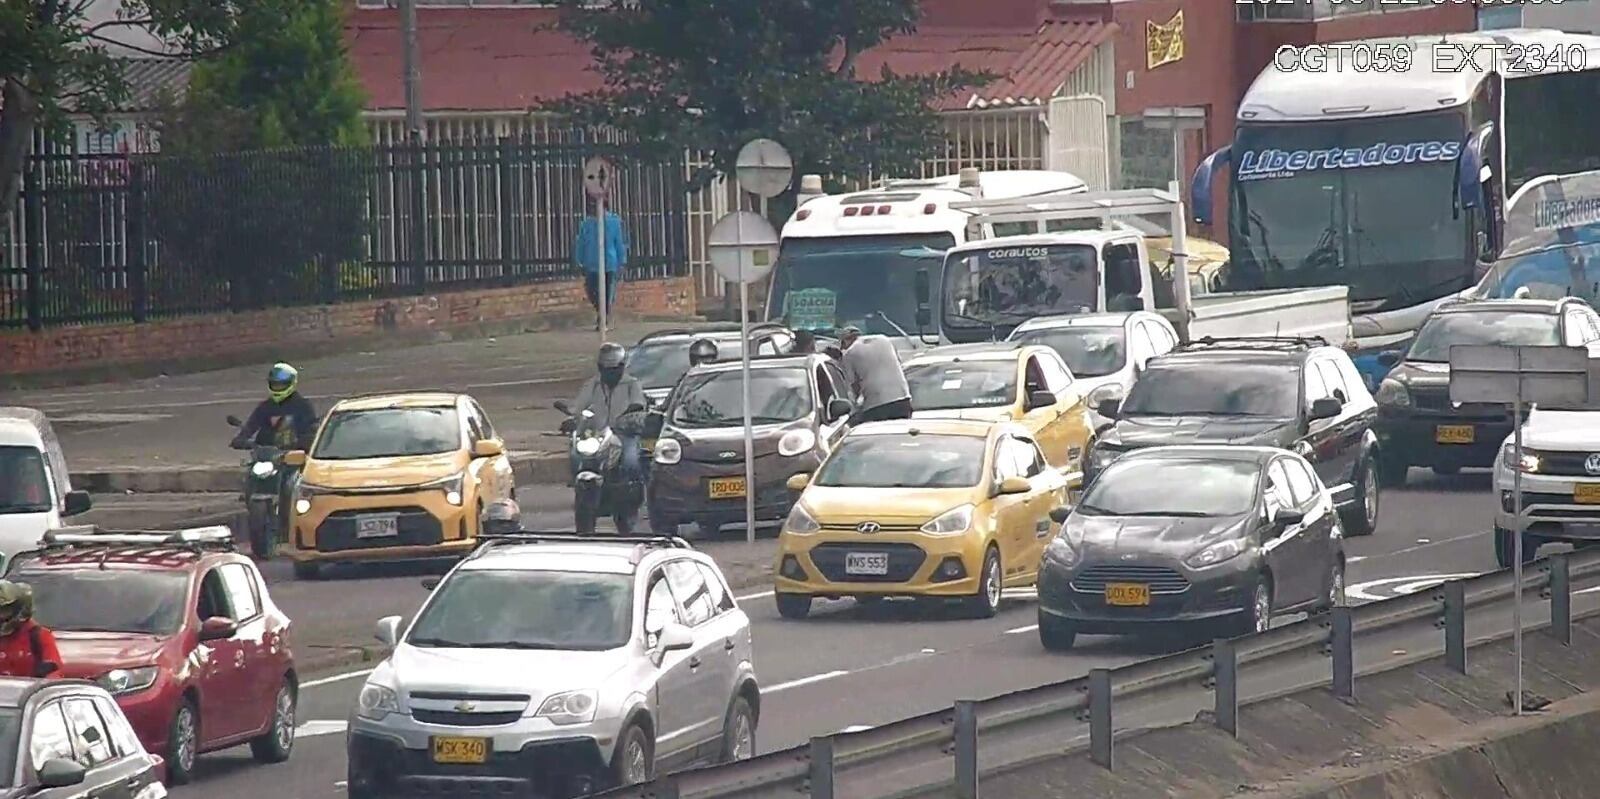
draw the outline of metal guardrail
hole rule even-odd
[[[644,784],[609,790],[594,799],[741,799],[781,795],[833,799],[841,774],[870,769],[896,775],[881,781],[899,788],[870,795],[876,799],[918,795],[953,784],[958,798],[976,799],[979,770],[979,735],[1002,734],[1042,722],[1088,723],[1087,745],[1092,761],[1110,770],[1114,765],[1113,736],[1140,727],[1114,728],[1112,710],[1114,699],[1124,701],[1203,684],[1215,698],[1210,721],[1226,733],[1237,735],[1240,680],[1250,678],[1251,667],[1308,655],[1331,664],[1331,692],[1342,699],[1354,697],[1357,636],[1429,626],[1443,630],[1442,650],[1449,668],[1466,674],[1468,610],[1510,602],[1517,593],[1512,569],[1442,583],[1433,589],[1356,606],[1341,606],[1282,627],[1112,669],[1094,669],[1085,677],[1017,691],[983,700],[959,700],[953,707],[859,731],[814,738],[803,745],[724,765],[679,772]],[[1541,592],[1550,600],[1550,633],[1563,644],[1571,644],[1573,582],[1600,576],[1600,551],[1555,554],[1524,569],[1522,593]],[[951,781],[911,786],[898,778],[909,773],[906,759],[916,759],[921,777],[932,763],[943,760]],[[1082,739],[1061,742],[1051,754],[1062,755],[1083,749]],[[863,799],[868,796],[853,788],[849,795]],[[1437,649],[1411,657],[1435,657]]]

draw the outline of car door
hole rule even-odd
[[[1027,555],[1034,532],[1029,515],[1029,494],[1006,495],[997,493],[992,499],[996,529],[996,543],[1000,548],[1004,583],[1009,585],[1016,580],[1020,568],[1027,563]],[[1010,477],[1026,477],[1031,458],[1027,448],[1009,435],[997,437],[994,456],[993,483],[996,492],[1004,480]]]
[[[1301,526],[1297,524],[1284,525],[1273,521],[1281,511],[1292,510],[1296,505],[1287,473],[1280,459],[1274,459],[1265,473],[1264,498],[1269,522],[1264,532],[1262,549],[1266,563],[1273,576],[1273,608],[1284,608],[1299,603],[1304,595],[1301,576],[1296,570],[1304,568],[1297,550],[1301,544],[1300,538]]]
[[[124,779],[137,799],[152,786],[161,782],[161,774],[155,762],[143,747],[126,716],[111,698],[96,693],[92,699],[104,723],[119,757],[127,763],[126,769],[129,774],[125,779],[119,774],[119,779]]]
[[[720,735],[728,697],[724,686],[732,681],[731,666],[724,650],[726,638],[717,636],[712,624],[717,610],[703,575],[693,560],[682,558],[669,561],[665,567],[667,578],[683,612],[683,620],[694,634],[694,645],[688,650],[690,675],[688,689],[692,728],[685,743],[696,746],[707,743]]]
[[[227,638],[199,642],[191,654],[191,661],[196,667],[200,694],[199,713],[201,746],[225,739],[231,739],[246,731],[246,715],[243,709],[248,703],[238,701],[239,697],[248,696],[252,689],[248,684],[247,657],[243,641],[237,635]],[[212,567],[202,576],[195,604],[197,621],[191,621],[196,627],[212,616],[234,620],[225,583],[220,568]]]
[[[1145,329],[1153,348],[1154,356],[1165,355],[1176,347],[1178,339],[1175,331],[1167,321],[1158,315],[1151,315],[1140,320],[1139,325]]]
[[[1279,494],[1282,510],[1290,510],[1308,514],[1301,522],[1275,525],[1278,561],[1273,570],[1277,597],[1275,607],[1281,609],[1301,604],[1317,596],[1318,589],[1315,583],[1321,576],[1315,566],[1317,562],[1315,536],[1308,531],[1315,521],[1309,514],[1309,504],[1314,498],[1312,486],[1304,474],[1294,469],[1292,458],[1275,458],[1269,469],[1269,481],[1282,488]]]
[[[1286,471],[1297,499],[1304,495],[1300,508],[1305,515],[1303,536],[1307,555],[1306,568],[1308,583],[1320,589],[1313,598],[1320,598],[1324,575],[1328,574],[1329,561],[1336,550],[1334,531],[1337,520],[1326,486],[1318,479],[1308,463],[1297,457],[1288,457],[1283,460]]]
[[[74,737],[65,714],[64,700],[53,700],[38,704],[33,711],[29,724],[26,752],[30,782],[37,784],[37,773],[47,761],[58,759],[78,762],[78,757],[74,747]],[[45,789],[33,794],[42,799],[65,799],[84,796],[84,785],[60,789]]]
[[[662,653],[657,669],[656,698],[657,761],[690,750],[693,746],[693,735],[696,725],[692,691],[694,676],[690,665],[693,649]],[[647,649],[654,652],[658,645],[658,633],[666,623],[684,623],[684,619],[663,568],[658,567],[650,574],[647,585],[643,622]]]
[[[248,693],[238,695],[235,700],[239,706],[239,723],[243,732],[263,732],[272,715],[278,690],[284,675],[276,669],[277,659],[270,646],[268,624],[256,587],[252,570],[243,563],[230,563],[219,568],[238,629],[236,635],[244,655],[242,684]]]
[[[1047,459],[1058,467],[1067,463],[1069,444],[1065,432],[1056,423],[1063,413],[1060,401],[1050,405],[1028,409],[1027,405],[1030,394],[1036,391],[1043,391],[1055,396],[1046,380],[1039,352],[1032,352],[1022,359],[1022,375],[1020,395],[1023,410],[1020,421],[1045,451]]]
[[[1033,490],[1027,495],[1026,514],[1031,520],[1032,535],[1025,540],[1026,545],[1017,562],[1016,576],[1028,584],[1035,582],[1044,551],[1051,538],[1051,521],[1048,515],[1052,509],[1067,502],[1068,484],[1067,474],[1050,466],[1036,442],[1014,439],[1018,445],[1026,447],[1026,453],[1019,452],[1018,458],[1027,457],[1026,473]]]
[[[116,746],[112,735],[93,699],[89,695],[67,697],[60,703],[66,717],[77,760],[87,771],[86,779],[78,788],[94,799],[134,799],[136,785],[142,784],[146,765],[134,757],[122,754]]]
[[[1134,323],[1129,331],[1128,352],[1128,359],[1134,371],[1135,379],[1146,367],[1149,360],[1158,354],[1157,347],[1151,336],[1147,327],[1141,323]]]
[[[479,496],[485,505],[497,500],[513,498],[515,481],[509,453],[503,451],[499,456],[473,460],[474,475],[481,481]],[[468,405],[472,419],[475,421],[480,439],[494,441],[504,449],[506,443],[498,434],[487,414],[476,400],[468,399]]]
[[[1354,477],[1362,449],[1362,442],[1369,423],[1367,416],[1368,410],[1360,402],[1361,397],[1347,381],[1334,358],[1320,358],[1315,361],[1315,366],[1333,397],[1341,403],[1340,415],[1330,421],[1332,438],[1327,445],[1331,451],[1328,460],[1327,474],[1320,474],[1323,483],[1333,491],[1338,502],[1354,498]]]
[[[726,682],[723,688],[724,703],[730,701],[744,663],[754,664],[753,637],[748,617],[740,610],[726,581],[714,566],[701,562],[697,564],[705,581],[714,610],[713,620],[709,626],[711,636],[719,642],[720,655],[727,663],[725,672]]]
[[[1063,439],[1066,445],[1066,461],[1052,466],[1069,471],[1080,468],[1084,451],[1092,434],[1092,428],[1087,401],[1070,369],[1060,355],[1052,349],[1045,349],[1037,356],[1044,375],[1047,390],[1051,391],[1057,398],[1058,415],[1051,425],[1051,433]]]
[[[837,419],[828,420],[828,406],[833,399],[849,399],[848,393],[840,389],[844,385],[842,372],[819,363],[815,368],[815,377],[819,399],[819,420],[818,437],[824,452],[829,452],[843,435],[848,424],[848,414]]]
[[[1308,460],[1325,482],[1337,483],[1336,460],[1339,448],[1337,424],[1338,418],[1309,421],[1311,407],[1317,399],[1333,398],[1332,390],[1314,361],[1308,361],[1302,367],[1302,396],[1301,419],[1305,421],[1305,433],[1296,443],[1294,450]]]

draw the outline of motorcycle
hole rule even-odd
[[[257,559],[266,560],[270,558],[278,540],[284,470],[280,462],[282,450],[271,446],[251,446],[249,457],[242,462],[246,469],[242,496],[246,506],[247,529],[251,550]],[[243,427],[243,422],[231,414],[226,420],[233,427]]]
[[[630,535],[635,528],[644,496],[644,487],[640,479],[625,479],[620,475],[624,440],[610,427],[599,423],[595,414],[587,408],[575,415],[567,401],[559,400],[553,406],[569,417],[563,424],[563,432],[570,436],[570,452],[576,468],[573,476],[575,531],[581,534],[593,534],[599,517],[611,516],[620,535]],[[627,408],[619,422],[623,432],[638,435],[639,431],[628,428],[641,426],[640,418],[646,409],[634,403]]]

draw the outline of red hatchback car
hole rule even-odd
[[[166,758],[169,785],[190,782],[197,754],[248,743],[258,762],[287,761],[294,742],[297,678],[290,643],[291,620],[276,607],[254,562],[235,551],[231,531],[220,527],[151,534],[101,534],[82,527],[47,533],[40,549],[20,554],[9,564],[4,578],[32,586],[37,620],[55,632],[66,676],[96,681],[114,695],[146,749]]]

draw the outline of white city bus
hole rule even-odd
[[[1357,345],[1368,354],[1403,344],[1435,305],[1470,290],[1503,246],[1505,199],[1526,181],[1542,175],[1578,172],[1600,166],[1600,145],[1594,137],[1600,121],[1600,37],[1545,30],[1518,29],[1363,41],[1369,52],[1406,50],[1413,56],[1405,71],[1379,71],[1396,61],[1354,57],[1309,72],[1291,56],[1269,65],[1252,84],[1239,106],[1234,142],[1207,157],[1192,176],[1191,201],[1197,221],[1209,224],[1213,183],[1225,165],[1231,165],[1227,242],[1232,259],[1218,279],[1221,292],[1330,285],[1348,285]]]

